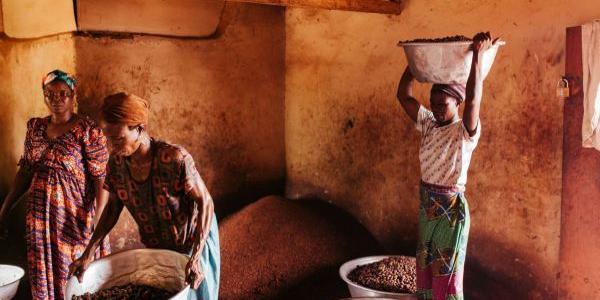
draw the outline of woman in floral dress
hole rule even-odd
[[[65,72],[56,70],[47,74],[42,84],[46,104],[50,111],[50,116],[43,118],[34,118],[28,121],[24,152],[19,164],[19,168],[13,187],[5,199],[0,212],[0,228],[6,228],[5,224],[10,208],[28,190],[26,220],[26,231],[28,266],[28,271],[33,299],[63,299],[69,264],[80,256],[91,238],[96,211],[101,211],[106,203],[96,203],[95,196],[102,192],[108,155],[105,136],[95,122],[74,113],[74,98],[75,80]],[[105,239],[98,254],[103,255],[107,254],[108,246]]]

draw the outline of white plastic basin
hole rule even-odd
[[[347,262],[342,265],[339,270],[340,277],[346,282],[350,293],[353,298],[362,297],[369,297],[398,299],[409,300],[418,299],[413,294],[405,293],[399,293],[387,292],[375,290],[365,287],[353,282],[348,278],[348,274],[358,266],[364,265],[380,261],[386,258],[393,257],[399,257],[397,256],[372,256],[355,259]]]
[[[76,277],[71,277],[68,281],[65,290],[65,299],[71,299],[74,295],[78,296],[87,293],[94,293],[111,287],[132,284],[148,285],[163,289],[179,291],[171,300],[187,300],[191,290],[189,285],[185,284],[185,268],[189,260],[188,256],[169,250],[145,249],[135,249],[110,255],[91,263],[84,274],[81,284]]]
[[[23,269],[19,267],[10,265],[0,265],[0,300],[9,300],[13,298],[17,292],[20,280],[25,274]]]
[[[472,42],[468,41],[460,41],[462,42],[416,43],[399,43],[398,45],[403,47],[411,72],[419,82],[425,82],[447,84],[466,84],[470,71],[473,53],[470,49]],[[493,64],[498,50],[500,46],[505,45],[505,41],[498,41],[495,45],[483,53],[482,62],[482,71],[484,80],[489,73]]]

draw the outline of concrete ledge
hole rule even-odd
[[[399,0],[368,0],[370,1],[362,0],[233,0],[240,2],[247,2],[272,5],[300,7],[315,8],[335,10],[343,10],[364,12],[388,14],[400,14],[403,9],[403,1]]]
[[[218,0],[195,1],[189,0],[180,1],[142,0],[125,1],[113,0],[97,1],[89,0],[77,0],[77,9],[78,30],[85,31],[119,32],[141,33],[185,37],[204,37],[212,35],[217,29],[224,6],[224,1]]]
[[[74,12],[73,1],[67,0],[1,0],[2,19],[0,29],[3,29],[6,35],[13,38],[35,38],[67,32],[76,31],[76,26]]]

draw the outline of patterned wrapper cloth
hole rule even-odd
[[[470,220],[468,204],[464,194],[456,189],[433,186],[422,182],[420,193],[419,236],[417,255],[417,295],[419,299],[447,300],[464,299],[462,286]]]

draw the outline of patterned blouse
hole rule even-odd
[[[195,199],[189,196],[189,192],[196,186],[206,198],[210,196],[196,168],[192,157],[182,146],[169,144],[165,142],[152,140],[151,144],[152,154],[152,163],[148,178],[141,182],[134,179],[131,175],[126,159],[122,157],[110,157],[108,169],[108,176],[104,187],[111,192],[111,198],[121,201],[129,211],[138,225],[142,242],[148,247],[173,250],[182,253],[189,253],[194,242],[199,210]]]

